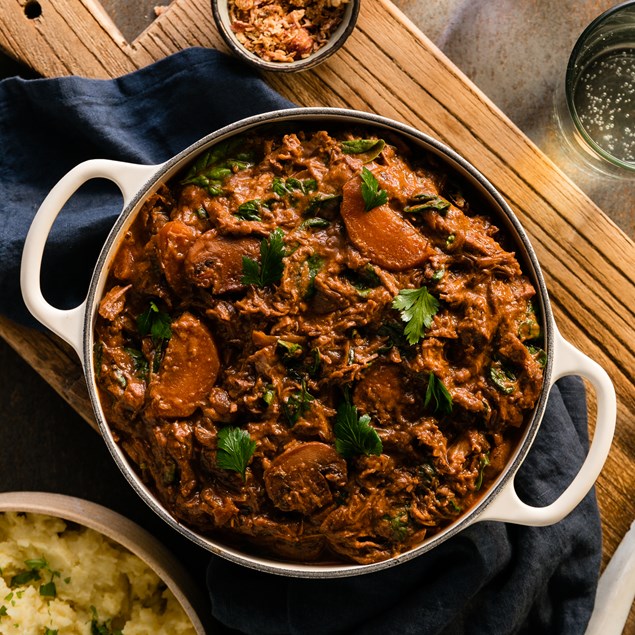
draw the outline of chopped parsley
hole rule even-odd
[[[281,279],[284,268],[283,259],[286,255],[283,238],[284,235],[281,229],[277,228],[272,232],[268,238],[262,238],[260,245],[260,263],[246,256],[242,257],[243,270],[242,283],[246,285],[252,284],[256,286],[263,287],[277,282]]]
[[[218,433],[217,455],[216,458],[217,464],[220,468],[235,471],[241,474],[244,481],[247,465],[255,450],[256,446],[256,442],[252,440],[248,432],[240,428],[227,426],[221,429]]]
[[[38,569],[32,568],[21,572],[13,576],[12,577],[9,584],[10,587],[22,586],[28,584],[29,582],[41,580],[40,575]]]
[[[52,579],[50,582],[41,585],[39,591],[40,595],[45,597],[56,598],[56,587],[55,583]]]
[[[337,452],[345,458],[349,458],[356,454],[375,455],[380,455],[383,450],[382,442],[377,432],[370,424],[370,415],[359,416],[357,407],[351,403],[347,395],[338,408],[334,428],[335,438],[335,445]]]
[[[453,402],[451,395],[441,380],[431,371],[428,377],[428,383],[425,396],[424,406],[427,406],[434,402],[434,412],[437,414],[449,414],[452,412]]]
[[[111,620],[105,620],[100,623],[97,611],[95,607],[91,606],[92,615],[91,626],[91,635],[123,635],[123,630],[112,628]]]
[[[148,308],[141,314],[137,317],[137,329],[142,336],[150,335],[155,343],[170,339],[172,334],[171,331],[171,319],[169,314],[160,310],[154,301],[150,301]]]
[[[7,615],[7,608],[5,605],[1,605],[3,606],[0,606],[0,617],[3,617]]]
[[[437,299],[429,293],[425,286],[417,289],[402,289],[394,299],[392,305],[396,309],[400,311],[401,319],[407,324],[404,328],[404,334],[411,345],[415,344],[424,337],[424,330],[431,326],[433,318],[439,310],[439,303]]]
[[[386,191],[379,188],[379,184],[376,178],[370,170],[364,167],[361,172],[361,179],[362,181],[361,190],[365,208],[367,212],[386,203],[388,199],[388,196]]]
[[[300,391],[291,395],[283,404],[283,411],[288,421],[291,426],[295,425],[300,417],[304,415],[310,408],[310,404],[315,398],[310,394],[306,388],[306,382],[302,378]]]

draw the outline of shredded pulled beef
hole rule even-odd
[[[545,360],[532,283],[522,271],[510,241],[476,195],[451,176],[438,159],[376,130],[288,130],[285,134],[273,129],[216,144],[148,199],[124,237],[113,261],[96,325],[95,362],[103,410],[117,440],[141,476],[175,518],[195,530],[254,551],[296,561],[378,562],[408,550],[453,522],[479,499],[506,464],[540,395]],[[428,318],[415,315],[402,302],[427,301]]]

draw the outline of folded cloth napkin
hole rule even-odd
[[[580,506],[562,522],[547,528],[529,528],[490,522],[476,524],[419,558],[375,574],[334,580],[303,580],[259,573],[211,556],[207,580],[214,615],[223,625],[248,633],[488,633],[582,633],[592,608],[601,555],[601,532],[594,492],[590,492]],[[19,264],[25,235],[34,213],[50,188],[74,165],[89,158],[105,158],[144,163],[160,163],[209,132],[242,117],[291,105],[238,62],[211,50],[189,49],[117,80],[91,80],[74,77],[49,80],[8,79],[0,82],[0,136],[3,148],[0,165],[0,312],[25,324],[33,324],[19,293]],[[116,188],[97,182],[83,187],[69,202],[55,224],[45,255],[42,286],[48,299],[58,307],[71,307],[82,301],[99,247],[121,207]],[[533,505],[549,504],[566,487],[580,466],[588,446],[584,388],[580,379],[565,378],[553,389],[538,437],[515,481],[520,496]]]
[[[141,70],[114,80],[94,80],[76,77],[29,80],[11,78],[0,81],[0,139],[3,145],[0,160],[0,312],[22,323],[37,326],[24,305],[19,288],[19,267],[24,240],[34,214],[48,192],[62,176],[80,162],[94,158],[102,158],[146,164],[158,164],[170,158],[203,136],[244,117],[293,105],[271,89],[256,75],[236,60],[212,50],[192,48],[171,56]],[[48,241],[43,263],[42,289],[46,298],[58,308],[72,308],[83,301],[99,249],[121,208],[120,195],[114,184],[96,179],[82,187],[70,200],[56,221]]]

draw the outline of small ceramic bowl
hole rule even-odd
[[[96,531],[122,546],[139,558],[154,571],[170,590],[191,622],[197,635],[204,635],[209,632],[204,624],[206,621],[203,610],[204,600],[202,592],[195,584],[183,567],[165,546],[140,526],[123,516],[107,508],[83,499],[59,494],[40,492],[0,492],[0,512],[18,512],[47,515],[69,521]]]
[[[265,60],[247,49],[240,41],[232,28],[229,8],[230,0],[211,0],[212,13],[220,34],[233,53],[246,62],[253,66],[262,70],[278,72],[296,72],[309,69],[321,63],[336,52],[344,43],[355,27],[360,7],[361,0],[347,0],[342,21],[332,34],[328,42],[307,57],[289,62],[278,62]]]

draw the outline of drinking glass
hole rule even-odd
[[[626,178],[635,178],[635,0],[629,0],[609,9],[593,21],[583,32],[573,48],[567,67],[563,93],[556,102],[556,120],[565,143],[579,155],[587,165],[606,174]]]

